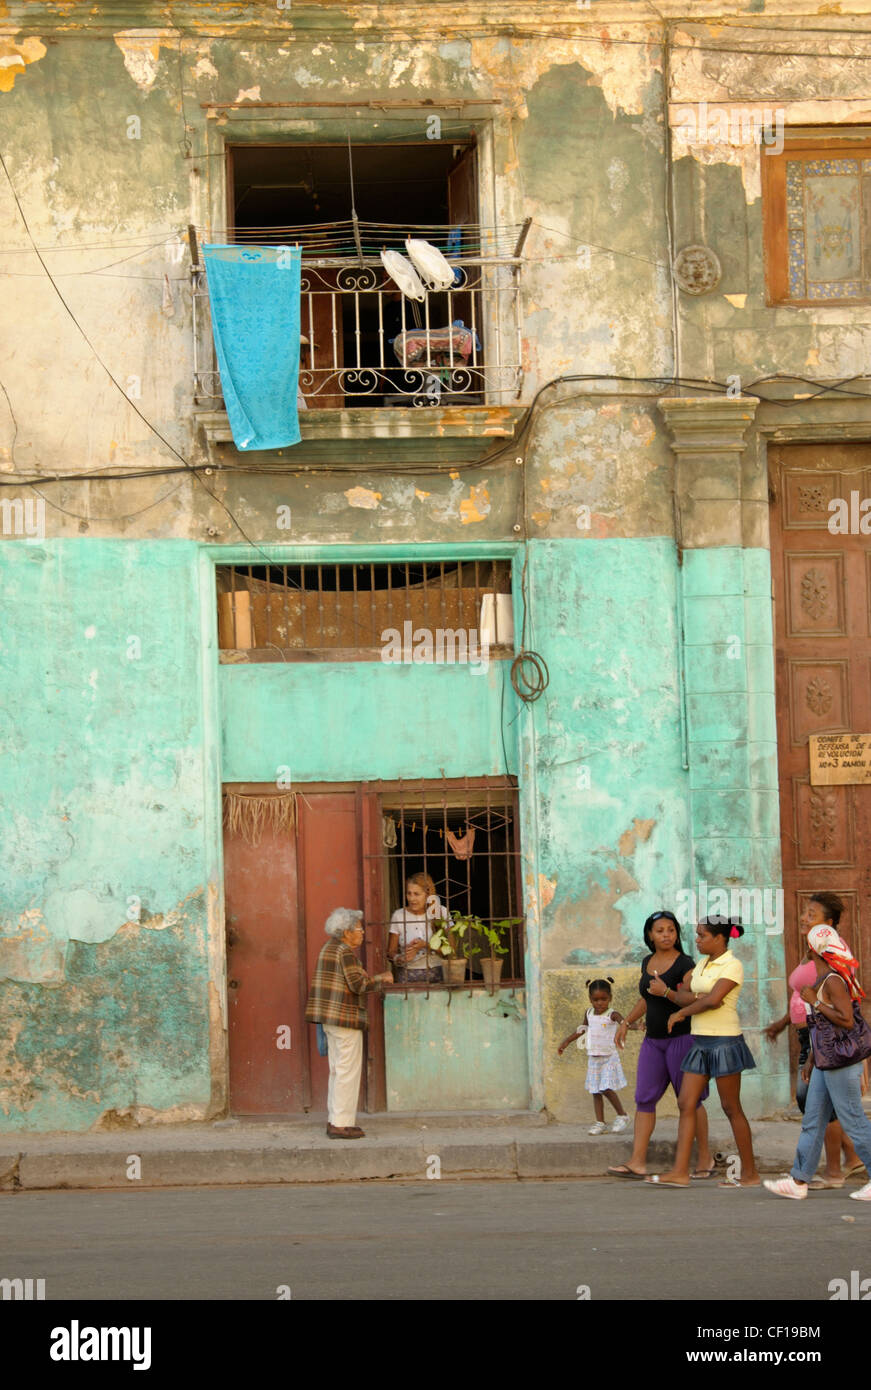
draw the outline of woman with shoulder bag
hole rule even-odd
[[[815,985],[801,989],[801,997],[808,1006],[808,1021],[811,1032],[812,1054],[806,1065],[809,1082],[802,1128],[791,1175],[778,1180],[765,1180],[764,1187],[776,1195],[796,1199],[805,1199],[821,1156],[827,1124],[836,1116],[866,1167],[871,1173],[871,1123],[864,1113],[861,1100],[866,1063],[871,1054],[871,1029],[860,1012],[859,1001],[865,997],[856,977],[858,964],[834,928],[823,925],[814,927],[807,936],[809,954],[819,973]],[[849,1196],[858,1200],[871,1201],[871,1181]]]

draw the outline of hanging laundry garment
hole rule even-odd
[[[468,860],[472,857],[475,838],[475,828],[467,826],[466,832],[462,837],[458,837],[450,830],[446,830],[446,837],[454,855],[459,860]]]
[[[239,245],[206,245],[203,249],[207,275],[214,340],[224,399],[234,442],[239,450],[264,450],[290,446],[300,441],[297,400],[300,352],[300,248]]]
[[[397,834],[395,820],[389,816],[382,817],[382,835],[383,845],[388,848],[394,848],[397,844]]]

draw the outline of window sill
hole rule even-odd
[[[301,442],[285,449],[253,452],[235,450],[226,411],[203,408],[195,413],[195,421],[203,431],[213,461],[252,460],[268,465],[315,467],[320,463],[359,463],[361,467],[388,467],[407,462],[473,462],[516,437],[527,410],[526,406],[456,405],[447,407],[395,408],[359,408],[311,410],[300,413]]]
[[[483,980],[478,979],[457,984],[448,984],[444,982],[420,982],[398,983],[382,986],[383,995],[412,993],[472,991],[490,993],[489,987],[485,985]],[[525,981],[517,979],[500,980],[498,987],[493,992],[495,997],[501,990],[514,992],[525,989]]]

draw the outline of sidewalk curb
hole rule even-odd
[[[631,1150],[629,1135],[588,1137],[583,1126],[519,1126],[443,1129],[427,1126],[387,1126],[384,1134],[367,1121],[367,1138],[357,1141],[328,1140],[320,1126],[262,1126],[248,1130],[212,1128],[126,1131],[122,1133],[21,1137],[0,1154],[0,1191],[78,1190],[328,1183],[364,1181],[422,1181],[429,1178],[564,1179],[607,1176],[607,1167],[625,1163]],[[760,1171],[779,1174],[791,1167],[799,1127],[793,1124],[768,1124],[754,1128],[754,1145]],[[652,1173],[669,1166],[674,1154],[674,1136],[655,1137],[649,1148],[648,1167]],[[731,1135],[718,1128],[711,1134],[712,1151],[733,1154]]]

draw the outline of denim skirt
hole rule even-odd
[[[682,1062],[682,1071],[710,1077],[717,1077],[734,1074],[749,1069],[755,1069],[755,1061],[742,1035],[722,1036],[693,1035],[693,1045]]]

